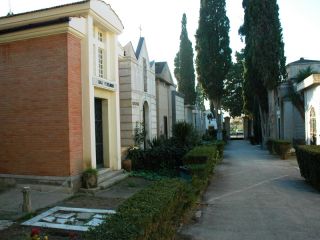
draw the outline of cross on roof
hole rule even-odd
[[[142,28],[141,23],[139,27],[140,35],[140,39],[142,35]]]

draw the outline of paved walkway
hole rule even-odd
[[[0,193],[0,220],[14,220],[26,214],[22,212],[22,204],[23,202],[22,187],[17,187],[8,189]],[[31,200],[32,210],[35,211],[47,207],[63,200],[67,198],[72,196],[72,194],[64,193],[60,191],[53,191],[47,190],[40,191],[38,190],[30,190],[31,196]],[[1,221],[0,224],[1,226]]]
[[[266,151],[260,150],[258,146],[252,146],[244,141],[231,141],[226,148],[224,161],[217,167],[213,180],[204,197],[202,208],[202,215],[198,223],[184,227],[181,232],[195,240],[229,240],[299,240],[320,239],[320,193],[305,183],[301,177],[295,160],[280,160],[270,155]]]

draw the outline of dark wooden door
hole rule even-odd
[[[168,129],[167,116],[164,116],[164,134],[167,139],[168,137]]]
[[[96,162],[97,168],[99,168],[103,167],[104,163],[103,158],[103,130],[102,111],[102,100],[97,98],[95,98],[95,126],[96,152]]]

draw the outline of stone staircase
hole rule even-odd
[[[127,176],[128,178],[128,173],[126,173],[122,170],[116,170],[114,171],[108,168],[104,169],[102,169],[98,170],[98,188],[103,189],[105,189],[126,178]]]

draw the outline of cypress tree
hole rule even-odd
[[[220,110],[224,89],[224,81],[231,65],[231,50],[229,46],[229,20],[226,14],[226,4],[225,0],[201,0],[200,16],[198,29],[196,35],[196,46],[197,56],[196,63],[198,79],[211,103],[213,104],[218,127],[218,139],[222,138]]]
[[[176,55],[174,62],[175,67],[174,72],[175,78],[177,79],[178,87],[178,91],[185,95],[185,104],[189,104],[191,105],[195,104],[196,95],[195,90],[195,72],[193,62],[193,51],[192,44],[188,37],[187,26],[187,19],[186,14],[183,14],[182,21],[182,26],[180,38],[180,45],[178,53]]]
[[[282,38],[282,30],[279,18],[279,8],[276,0],[243,0],[243,6],[245,14],[244,18],[244,22],[239,31],[240,34],[245,37],[245,62],[246,74],[245,72],[246,89],[250,89],[252,93],[245,93],[245,95],[254,94],[254,98],[258,102],[260,116],[262,137],[266,139],[268,131],[268,113],[269,109],[268,102],[268,91],[274,89],[286,76],[284,49],[284,44]]]
[[[240,116],[243,112],[243,98],[242,96],[243,90],[244,62],[244,56],[243,52],[236,52],[236,54],[235,54],[237,62],[232,64],[226,77],[225,86],[224,85],[225,91],[224,96],[222,100],[222,104],[223,108],[229,112],[232,117]]]

